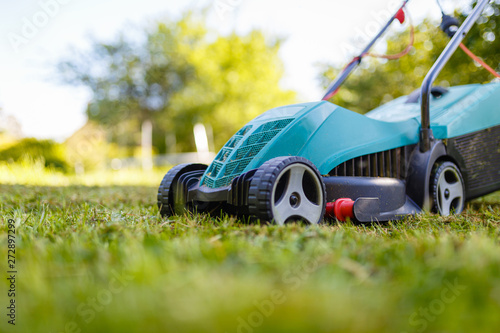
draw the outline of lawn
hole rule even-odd
[[[425,214],[399,223],[360,225],[348,223],[332,223],[314,227],[293,224],[283,227],[264,224],[245,224],[231,217],[217,218],[187,215],[169,219],[159,218],[155,202],[156,185],[161,180],[160,171],[151,176],[95,177],[88,180],[55,176],[57,186],[49,186],[44,174],[27,176],[36,186],[15,184],[5,176],[0,187],[0,246],[2,275],[7,277],[8,219],[14,219],[16,231],[16,326],[8,324],[9,280],[2,278],[0,332],[338,332],[499,332],[500,325],[500,192],[470,203],[462,216],[445,218]]]

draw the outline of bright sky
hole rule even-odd
[[[299,92],[301,101],[319,100],[323,94],[317,81],[318,69],[314,66],[319,62],[335,62],[340,63],[348,61],[347,46],[354,43],[360,46],[359,41],[379,29],[381,20],[386,20],[389,13],[402,0],[359,0],[355,1],[335,0],[279,0],[134,0],[22,0],[18,1],[0,0],[0,107],[5,113],[14,115],[21,123],[24,135],[63,140],[84,124],[86,120],[84,110],[90,95],[85,89],[63,86],[56,83],[53,66],[70,46],[84,47],[90,34],[101,40],[110,39],[128,23],[144,26],[163,17],[178,17],[186,9],[200,10],[207,6],[211,9],[209,26],[223,33],[235,30],[239,33],[245,33],[254,28],[259,28],[272,35],[287,38],[281,50],[281,57],[285,63],[286,74],[282,84]],[[409,5],[412,16],[417,22],[426,17],[439,18],[440,12],[434,0],[412,0]],[[456,0],[441,0],[445,9],[451,10]]]

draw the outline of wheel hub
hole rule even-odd
[[[293,192],[289,199],[290,204],[292,208],[297,208],[300,204],[300,196],[297,192]]]

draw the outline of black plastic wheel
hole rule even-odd
[[[463,178],[459,169],[453,162],[446,161],[448,162],[437,163],[434,168],[431,180],[431,195],[433,199],[433,212],[438,213],[443,216],[447,216],[451,214],[460,214],[463,210],[465,206],[465,190]]]
[[[187,189],[199,180],[207,168],[207,165],[199,164],[182,164],[174,167],[165,175],[158,189],[157,203],[160,213],[163,217],[181,213],[185,210],[192,210],[194,203],[189,203],[186,198],[187,194]]]
[[[249,213],[263,220],[270,221],[282,225],[290,221],[303,220],[311,224],[318,224],[324,217],[326,205],[326,197],[325,186],[321,176],[315,165],[303,157],[278,157],[268,161],[258,168],[250,183],[248,201]]]

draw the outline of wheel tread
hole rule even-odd
[[[207,168],[207,165],[198,164],[194,164],[185,163],[176,166],[169,170],[162,180],[158,189],[157,199],[157,203],[161,216],[171,216],[175,214],[174,206],[172,188],[171,188],[174,181],[183,173],[195,170],[202,170]]]
[[[190,164],[181,164],[176,166],[169,170],[162,180],[159,187],[157,197],[157,204],[160,211],[161,216],[169,216],[173,215],[173,209],[172,205],[171,198],[169,198],[170,188],[174,179],[178,173],[185,167]]]

